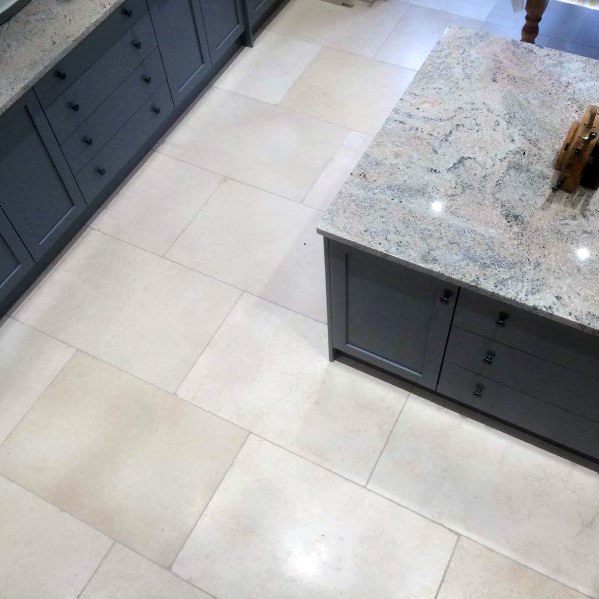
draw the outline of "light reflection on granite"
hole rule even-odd
[[[581,117],[588,103],[599,103],[599,61],[498,38],[464,29],[450,29],[426,62],[321,221],[318,231],[326,236],[433,273],[454,282],[565,322],[599,335],[599,193],[581,189],[576,195],[550,192],[556,178],[553,161],[572,120]]]

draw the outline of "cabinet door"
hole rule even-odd
[[[85,203],[34,94],[30,92],[0,117],[0,205],[34,259],[40,258],[84,209]]]
[[[201,5],[206,29],[206,33],[209,49],[213,63],[217,62],[236,40],[240,37],[244,30],[242,11],[240,0],[201,0]]]
[[[211,63],[200,5],[200,0],[149,0],[150,12],[158,40],[158,44],[163,60],[173,100],[176,106],[188,98],[207,77],[210,71]]]
[[[440,280],[417,271],[334,242],[329,242],[328,259],[329,277],[330,323],[333,348],[431,389],[436,387],[454,309],[458,288]]]
[[[11,226],[3,211],[0,209],[0,306],[2,305],[2,301],[15,286],[24,276],[29,268],[34,262],[14,230]]]
[[[276,4],[280,3],[281,0],[246,0],[250,23],[252,28],[258,24],[259,24],[262,19]]]

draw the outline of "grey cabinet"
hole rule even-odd
[[[207,40],[210,53],[213,63],[217,62],[235,42],[242,34],[244,30],[244,23],[241,2],[241,0],[200,0],[206,31]]]
[[[0,305],[2,305],[2,301],[22,279],[33,262],[32,258],[27,251],[2,210],[0,208]]]
[[[197,91],[198,86],[210,76],[211,62],[201,8],[199,0],[148,0],[151,15],[174,103],[178,105],[188,98]]]
[[[325,245],[328,256],[329,318],[332,348],[432,389],[436,387],[451,324],[458,288],[435,278],[329,240]]]
[[[274,8],[276,4],[279,4],[281,0],[246,0],[250,24],[253,27],[260,23],[265,16]]]
[[[62,234],[84,209],[85,203],[48,124],[34,93],[30,91],[0,118],[0,206],[35,260],[39,259]]]

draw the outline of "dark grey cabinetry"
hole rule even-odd
[[[231,46],[242,34],[244,30],[244,24],[241,0],[200,0],[206,31],[207,40],[210,53],[213,63],[217,62],[226,52]]]
[[[16,284],[20,282],[33,262],[31,257],[27,251],[2,210],[0,208],[0,300],[11,292]]]
[[[279,0],[246,0],[250,23],[252,27],[260,23],[263,18],[281,1]]]

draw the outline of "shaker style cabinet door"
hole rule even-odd
[[[26,273],[29,267],[33,264],[33,260],[27,251],[2,210],[0,208],[0,306],[2,306],[2,302]]]
[[[200,0],[206,29],[206,33],[209,49],[213,64],[223,55],[241,35],[244,30],[242,7],[241,0]]]
[[[252,27],[259,23],[264,16],[281,0],[246,0],[249,16],[249,20]]]
[[[151,15],[174,104],[177,105],[193,94],[201,83],[209,74],[211,63],[200,4],[200,0],[148,0]]]
[[[39,259],[60,236],[84,209],[84,201],[34,93],[30,91],[5,113],[0,116],[0,206],[35,260]]]
[[[446,345],[458,291],[457,287],[414,270],[329,240],[329,266],[332,342],[335,349],[431,389],[436,387]]]

